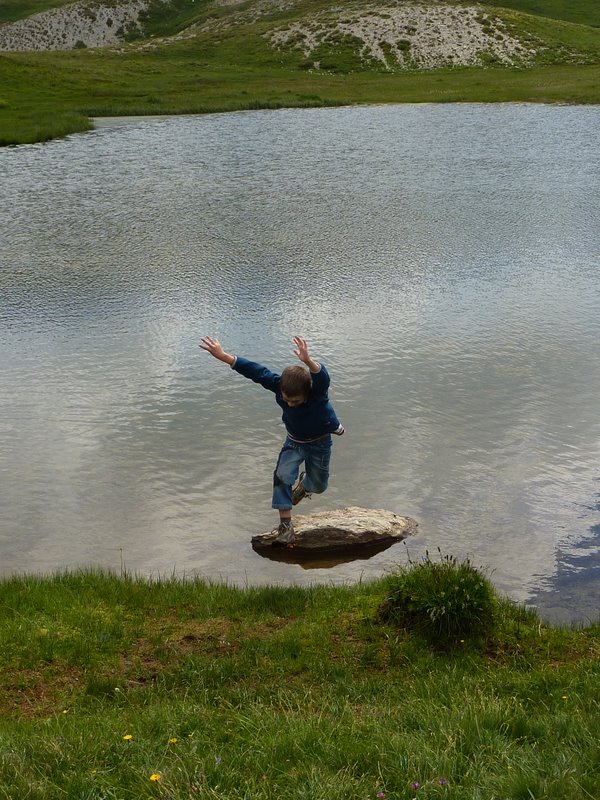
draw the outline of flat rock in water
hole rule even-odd
[[[356,507],[349,507],[337,510],[326,511],[304,516],[294,516],[293,520],[296,537],[293,547],[295,552],[318,552],[351,550],[389,544],[401,541],[416,532],[418,524],[413,518],[400,516],[385,510]],[[253,548],[258,551],[276,546],[277,533],[270,532],[253,536],[252,541]]]

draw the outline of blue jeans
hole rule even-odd
[[[273,478],[273,488],[272,509],[292,509],[292,488],[298,477],[300,465],[304,462],[306,472],[303,483],[307,492],[314,493],[323,493],[327,487],[329,475],[329,466],[332,445],[331,436],[327,436],[312,443],[297,443],[286,437],[279,456]]]

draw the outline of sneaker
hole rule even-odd
[[[273,544],[278,545],[292,545],[295,540],[295,533],[292,521],[279,523],[278,527],[271,532],[277,534],[276,538],[273,540]]]
[[[292,492],[292,504],[296,505],[305,497],[311,498],[311,493],[307,492],[304,486],[303,480],[306,472],[302,472],[299,477],[298,482],[294,488]]]

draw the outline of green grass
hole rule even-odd
[[[253,23],[243,16],[252,3],[207,10],[205,0],[177,0],[175,7],[167,12],[162,4],[152,6],[146,22],[147,32],[157,36],[174,32],[188,24],[215,15],[238,21],[231,28],[172,43],[157,42],[150,50],[137,44],[126,45],[120,52],[113,49],[39,53],[0,53],[0,145],[40,141],[91,128],[90,116],[199,113],[260,108],[300,107],[363,103],[436,102],[545,102],[600,103],[600,31],[594,28],[508,10],[499,11],[511,31],[528,41],[545,44],[535,63],[527,68],[486,67],[386,72],[381,65],[361,65],[354,43],[345,40],[318,54],[324,68],[313,72],[300,49],[273,50],[262,35],[285,19],[292,20],[314,12],[323,5],[312,0],[286,11],[277,10]],[[0,19],[22,7],[13,0],[0,0]]]
[[[442,653],[426,646],[416,634],[380,620],[379,609],[394,587],[392,578],[351,587],[235,588],[196,581],[161,580],[152,582],[100,573],[76,573],[47,578],[21,577],[0,582],[0,798],[51,800],[58,798],[232,798],[316,800],[365,800],[383,792],[388,800],[413,797],[482,800],[578,800],[597,796],[600,720],[597,686],[600,675],[600,629],[596,626],[584,630],[546,629],[532,613],[497,600],[497,631],[482,644]]]
[[[7,54],[0,56],[0,83],[3,87],[4,106],[0,106],[0,145],[39,141],[90,128],[89,116],[194,113],[262,108],[325,106],[344,104],[422,102],[553,102],[600,103],[600,65],[550,65],[529,70],[509,69],[461,69],[414,73],[376,74],[366,72],[350,74],[316,74],[297,69],[266,67],[213,66],[188,44],[164,51],[132,52],[126,59],[126,70],[119,54],[107,51],[75,51],[67,53]]]
[[[594,0],[486,0],[487,5],[514,9],[521,12],[592,26],[600,26],[600,5]]]
[[[390,592],[381,609],[382,619],[395,622],[405,628],[416,631],[433,647],[447,649],[493,636],[497,622],[496,608],[497,604],[492,584],[469,560],[459,562],[449,555],[433,560],[428,552],[422,562],[412,563],[398,570],[391,582]]]

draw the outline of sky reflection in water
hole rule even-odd
[[[600,111],[592,107],[437,105],[246,113],[205,117],[105,122],[94,134],[0,151],[0,365],[0,437],[2,568],[4,574],[95,564],[147,573],[197,573],[238,583],[344,581],[379,575],[393,564],[438,548],[491,568],[494,581],[517,600],[538,598],[565,616],[577,616],[577,593],[556,599],[576,553],[597,554],[599,442],[600,226]],[[332,398],[349,434],[334,444],[332,487],[306,510],[354,504],[386,508],[419,520],[420,536],[365,560],[314,570],[263,560],[249,546],[250,536],[271,527],[270,478],[283,433],[272,397],[196,349],[197,340],[206,332],[219,337],[229,349],[279,369],[291,362],[292,336],[301,332],[333,374]]]

